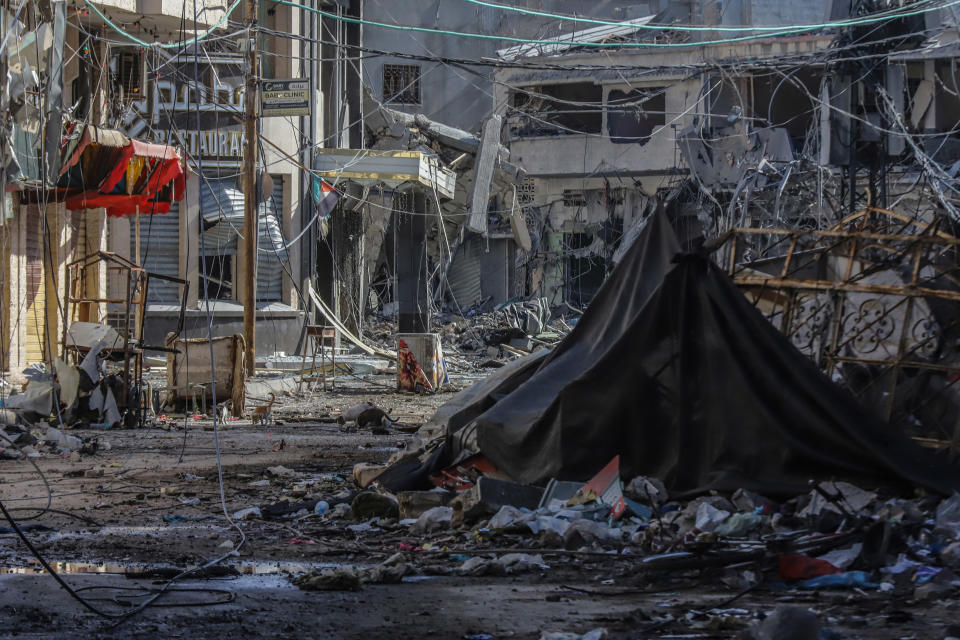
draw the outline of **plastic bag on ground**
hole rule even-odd
[[[453,511],[452,507],[442,506],[438,506],[430,509],[421,514],[410,530],[412,534],[421,534],[450,528]]]
[[[508,505],[504,505],[490,520],[488,524],[489,528],[499,531],[518,530],[524,528],[524,525],[534,517],[533,512]]]
[[[951,537],[956,539],[960,539],[960,494],[954,493],[953,495],[942,501],[937,508],[935,520],[936,528],[946,533]]]
[[[712,532],[720,526],[731,514],[727,511],[721,510],[714,507],[710,503],[702,502],[697,509],[695,524],[696,528],[703,532]]]

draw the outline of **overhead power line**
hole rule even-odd
[[[569,39],[539,40],[498,35],[474,33],[380,22],[348,16],[343,16],[286,0],[276,0],[276,3],[312,12],[331,19],[349,23],[410,32],[426,33],[523,44],[581,46],[601,49],[620,48],[645,48],[662,49],[699,47],[707,45],[735,43],[777,36],[803,33],[813,30],[809,25],[781,27],[777,31],[716,40],[667,43],[643,42],[598,42],[576,41]],[[951,1],[922,9],[892,12],[881,17],[874,16],[849,20],[838,26],[854,26],[925,14],[930,12],[960,4],[960,0]],[[825,23],[821,28],[827,28],[832,23]]]
[[[227,9],[223,16],[209,28],[202,33],[184,41],[173,43],[167,43],[147,42],[138,38],[124,30],[116,24],[89,0],[82,1],[91,9],[108,25],[125,38],[138,45],[149,48],[154,47],[166,49],[179,49],[197,43],[206,38],[223,25],[239,5],[241,0],[236,0]]]
[[[862,17],[821,23],[773,26],[725,26],[721,25],[701,26],[672,24],[668,25],[653,24],[635,25],[637,29],[658,31],[731,32],[743,32],[754,33],[760,31],[769,32],[784,29],[813,30],[860,25],[929,12],[959,4],[959,0],[919,10],[914,9],[912,13],[905,13],[900,10],[893,9]],[[623,26],[625,22],[599,19],[540,11],[496,3],[485,0],[461,0],[472,4],[532,16],[592,24],[612,26]],[[932,0],[924,0],[928,3]]]

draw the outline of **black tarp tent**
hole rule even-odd
[[[403,476],[408,480],[452,461],[465,434],[499,469],[520,483],[542,483],[553,477],[584,481],[619,454],[623,476],[659,476],[672,491],[756,489],[772,495],[802,492],[810,479],[843,479],[870,485],[918,486],[944,493],[960,488],[960,467],[909,440],[901,431],[871,415],[844,390],[829,380],[754,308],[723,271],[704,254],[683,252],[664,214],[657,213],[620,262],[571,333],[550,353],[523,359],[458,395],[434,417],[445,425],[448,442],[422,465],[419,474],[388,472],[383,478],[388,486]]]

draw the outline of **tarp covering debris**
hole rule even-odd
[[[548,356],[505,369],[455,398],[437,413],[449,432],[445,453],[432,459],[441,465],[472,444],[515,481],[540,484],[554,477],[585,480],[618,454],[625,476],[645,475],[661,478],[672,491],[759,489],[769,494],[797,492],[812,478],[841,478],[876,484],[914,484],[945,493],[960,488],[960,469],[912,442],[896,428],[872,416],[826,377],[758,312],[707,255],[683,253],[665,215],[658,212],[627,253],[572,332]]]

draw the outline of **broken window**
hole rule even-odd
[[[801,148],[809,130],[812,125],[815,112],[812,96],[819,96],[821,74],[812,70],[803,70],[786,77],[775,75],[753,78],[753,114],[758,125],[782,128],[787,130],[796,148]]]
[[[590,83],[570,83],[572,84],[549,85],[529,87],[515,92],[508,122],[512,136],[519,137],[582,134],[600,134],[602,127],[602,86]]]
[[[628,91],[613,90],[609,93],[607,101],[607,132],[610,137],[611,142],[619,144],[626,143],[646,143],[657,129],[665,125],[665,88],[637,89]]]
[[[382,69],[382,92],[384,102],[399,104],[417,105],[421,104],[421,98],[420,65],[383,64]]]
[[[114,59],[115,86],[122,98],[129,99],[139,98],[142,91],[142,85],[144,73],[143,66],[143,61],[139,51],[128,49],[119,52]]]
[[[747,106],[745,97],[748,95],[747,82],[738,78],[722,78],[714,76],[708,79],[709,93],[707,99],[709,106],[709,126],[713,129],[721,129],[732,125],[739,120]]]
[[[201,298],[206,291],[207,299],[232,299],[232,255],[228,254],[208,255],[200,257],[201,292]],[[206,283],[202,282],[204,273],[206,274]]]
[[[586,197],[582,190],[573,190],[567,189],[563,191],[563,205],[567,207],[581,207],[586,205]]]

